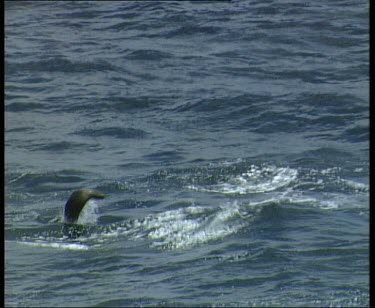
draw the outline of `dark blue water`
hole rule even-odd
[[[325,306],[369,306],[369,150],[368,1],[287,1],[177,2],[32,2],[6,2],[5,12],[5,306]],[[68,237],[63,224],[56,222],[69,195],[81,186],[96,189],[108,195],[104,200],[89,202],[80,217],[79,236]]]

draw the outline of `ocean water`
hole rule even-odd
[[[8,1],[5,7],[5,305],[34,307],[175,306],[208,306],[369,307],[369,16],[368,1],[335,1],[121,2],[67,2]],[[94,188],[108,195],[104,200],[89,201],[75,228],[56,222],[70,193],[82,187]]]

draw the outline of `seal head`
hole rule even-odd
[[[92,198],[97,199],[103,199],[106,195],[95,190],[87,189],[79,189],[81,190],[74,191],[69,198],[66,204],[64,210],[64,223],[76,223],[82,210],[85,206],[86,202]]]

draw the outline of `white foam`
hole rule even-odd
[[[243,226],[240,215],[239,206],[236,201],[215,208],[195,206],[169,211],[149,216],[142,220],[134,221],[131,228],[126,230],[116,229],[121,233],[125,233],[129,238],[136,239],[147,237],[152,240],[151,246],[173,249],[184,248],[224,237],[235,232]]]
[[[40,247],[55,248],[59,249],[78,250],[88,250],[89,248],[88,246],[83,244],[77,243],[73,243],[53,242],[49,242],[37,240],[38,241],[32,242],[27,242],[29,241],[22,242],[18,242],[20,243],[31,246]]]
[[[298,173],[296,169],[288,168],[280,168],[272,166],[267,166],[259,167],[252,165],[249,171],[236,176],[231,177],[227,182],[220,183],[204,187],[200,187],[192,185],[186,187],[193,190],[228,194],[243,194],[267,192],[272,191],[287,185],[296,179]]]
[[[369,186],[366,184],[360,182],[356,182],[351,180],[344,179],[340,179],[340,181],[350,188],[353,189],[358,192],[361,191],[365,191],[366,193],[369,189]]]

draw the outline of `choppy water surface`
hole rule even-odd
[[[160,2],[22,2],[5,3],[5,306],[362,306],[369,306],[369,293],[368,54],[368,2],[359,1],[301,3],[300,1]],[[76,227],[58,223],[63,207],[72,190],[88,186],[106,193],[106,199],[88,202]]]

